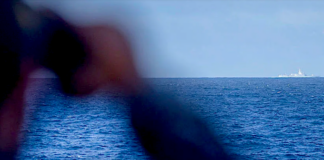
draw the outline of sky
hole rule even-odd
[[[145,77],[268,77],[275,77],[281,74],[297,73],[299,68],[308,75],[313,74],[317,76],[324,76],[324,1],[314,0],[198,0],[114,0],[80,0],[76,1],[68,0],[26,0],[28,4],[36,8],[40,6],[51,8],[72,23],[79,25],[89,25],[99,23],[116,23],[129,35],[135,51],[138,68]]]

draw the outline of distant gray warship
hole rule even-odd
[[[293,73],[289,75],[284,75],[286,74],[282,75],[277,76],[279,77],[315,77],[313,74],[311,75],[310,76],[303,73],[302,72],[299,68],[299,72],[296,74]]]

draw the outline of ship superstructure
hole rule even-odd
[[[298,73],[296,74],[293,73],[289,75],[283,74],[285,75],[280,75],[277,77],[314,77],[314,75],[310,75],[310,76],[305,74],[299,69]]]

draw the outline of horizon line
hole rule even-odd
[[[241,77],[237,76],[239,77],[223,77],[219,76],[221,77],[143,77],[141,78],[148,79],[193,79],[197,78],[195,79],[208,78],[281,78],[279,79],[286,78],[323,78],[322,76],[310,77],[286,77],[270,76],[262,76],[258,77],[256,76],[252,76],[248,77],[250,76]],[[57,77],[29,77],[29,79],[57,79]]]

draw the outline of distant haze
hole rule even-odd
[[[130,1],[122,0],[111,1],[107,0],[84,0],[80,1],[64,0],[48,0],[28,1],[31,6],[46,6],[58,12],[73,23],[85,25],[99,22],[103,23],[116,22],[124,25],[130,36],[137,54],[138,67],[146,77],[269,77],[284,74],[297,73],[299,68],[306,74],[320,76],[324,76],[324,1],[315,0],[281,1],[233,0],[229,1],[221,0],[190,1],[176,0],[164,1],[134,0]]]

